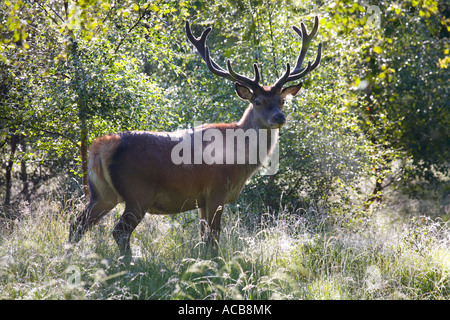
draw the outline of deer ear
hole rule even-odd
[[[240,84],[236,82],[235,84],[235,88],[236,92],[241,99],[251,101],[252,97],[253,97],[253,93],[250,89],[245,86],[241,85]]]
[[[283,88],[281,91],[281,96],[284,100],[287,96],[294,96],[298,93],[302,86],[302,83],[295,85],[287,87],[288,88]]]

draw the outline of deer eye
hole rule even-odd
[[[262,103],[258,100],[255,101],[255,106],[257,107],[261,107],[262,105]]]

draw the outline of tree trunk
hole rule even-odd
[[[381,203],[382,199],[381,192],[383,190],[382,181],[383,179],[381,178],[379,173],[380,169],[378,168],[379,167],[375,168],[375,177],[376,181],[375,182],[375,186],[372,192],[371,196],[368,200],[368,205],[369,207],[371,203],[376,202]]]
[[[82,188],[86,197],[89,197],[88,176],[88,134],[87,119],[86,96],[86,91],[81,79],[84,78],[83,71],[79,66],[78,44],[73,34],[73,31],[69,30],[70,44],[68,48],[70,51],[73,61],[73,78],[75,81],[75,87],[74,89],[77,94],[78,117],[81,129],[80,134],[80,148],[82,176]],[[68,20],[68,0],[64,1],[66,16]]]
[[[17,146],[19,139],[19,135],[12,133],[16,131],[12,127],[10,130],[11,135],[10,136],[10,154],[8,162],[6,168],[5,181],[6,179],[6,187],[4,203],[5,206],[9,206],[11,204],[11,200],[12,178],[12,172],[14,161],[15,154],[17,147]]]
[[[86,197],[89,197],[88,174],[88,132],[87,128],[86,121],[85,119],[80,119],[82,125],[81,128],[81,137],[80,135],[81,143],[81,149],[80,147],[82,166],[82,181],[83,191]]]
[[[31,202],[31,195],[29,189],[29,181],[28,177],[27,170],[26,158],[24,157],[21,162],[21,172],[20,176],[22,183],[23,188],[21,192],[25,200],[29,203]],[[20,143],[22,147],[22,152],[26,152],[27,147],[25,137],[24,135],[21,135],[20,139]]]

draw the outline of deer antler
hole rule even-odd
[[[201,57],[206,63],[210,71],[214,74],[245,86],[255,91],[261,89],[261,87],[259,84],[260,79],[260,75],[259,70],[256,64],[253,65],[255,75],[253,80],[247,77],[241,75],[235,72],[232,68],[230,60],[227,60],[227,71],[218,65],[210,56],[210,52],[209,48],[206,44],[207,38],[212,29],[211,27],[206,28],[203,32],[199,39],[194,37],[191,31],[189,21],[186,21],[186,33],[189,40],[196,48],[198,52]]]
[[[318,47],[318,51],[314,63],[309,62],[307,68],[302,68],[302,65],[307,52],[311,42],[317,33],[318,29],[319,21],[317,16],[315,16],[314,21],[314,25],[312,31],[308,34],[307,30],[303,22],[301,24],[301,30],[297,27],[293,25],[293,29],[302,39],[302,47],[300,53],[298,57],[296,66],[292,72],[290,72],[290,66],[288,62],[287,66],[286,71],[284,75],[279,79],[275,85],[279,89],[281,89],[285,83],[297,80],[303,77],[310,72],[317,68],[320,63],[321,55],[322,43],[319,43]]]

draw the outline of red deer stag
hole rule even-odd
[[[258,67],[254,64],[254,80],[234,72],[228,59],[226,70],[219,66],[211,57],[206,41],[211,29],[207,28],[199,38],[193,37],[188,20],[186,23],[186,34],[212,73],[234,82],[236,92],[239,97],[250,102],[241,119],[236,123],[208,124],[191,129],[172,132],[125,132],[103,136],[95,140],[90,148],[89,171],[90,202],[85,210],[79,214],[71,226],[69,239],[70,243],[79,241],[87,230],[94,225],[120,202],[125,202],[125,210],[113,230],[113,236],[122,254],[130,254],[130,236],[147,211],[154,214],[174,214],[198,208],[200,220],[200,232],[203,240],[215,247],[219,238],[221,216],[225,204],[236,201],[245,183],[271,154],[278,137],[278,130],[286,123],[286,118],[282,111],[284,101],[287,96],[296,96],[303,83],[283,88],[286,83],[300,79],[318,66],[321,58],[321,44],[319,44],[315,62],[302,67],[307,50],[318,29],[318,17],[315,17],[312,32],[308,33],[303,22],[300,28],[292,27],[302,39],[302,47],[293,71],[288,63],[284,74],[273,86],[263,86],[259,84],[260,78]],[[219,141],[228,134],[239,132],[244,134],[244,144],[234,141]],[[252,148],[256,145],[265,152],[257,159],[251,159]],[[200,158],[214,144],[214,161]],[[252,129],[255,135],[248,134]],[[261,134],[265,131],[264,140]],[[179,157],[183,153],[181,162]],[[174,162],[174,155],[178,157]]]

